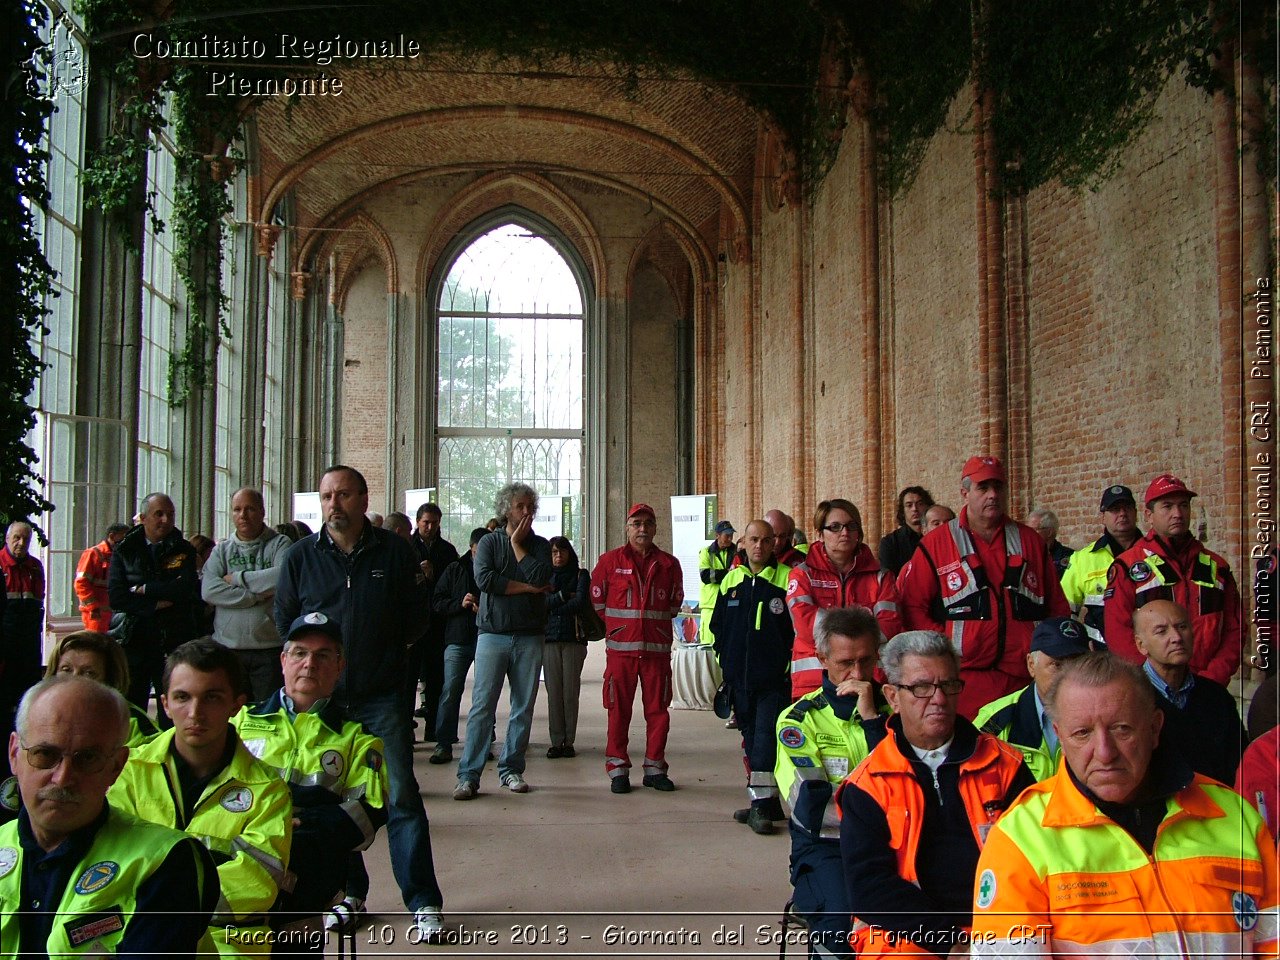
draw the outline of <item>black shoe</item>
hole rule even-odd
[[[560,749],[562,758],[572,758],[576,757],[576,753],[575,748],[571,745],[567,745]]]
[[[413,711],[413,716],[424,719],[429,719],[433,712],[426,706],[424,705]]]
[[[623,794],[630,793],[632,788],[628,775],[611,776],[610,788],[612,793],[617,794]]]
[[[733,815],[733,819],[740,824],[747,824],[752,811],[751,807],[734,810]]]
[[[775,828],[763,806],[753,805],[749,810],[747,824],[756,834],[767,835],[775,832]]]
[[[785,822],[788,818],[784,810],[780,801],[777,797],[772,797],[760,804],[763,811],[770,821],[779,822]]]
[[[670,792],[675,790],[676,786],[666,774],[645,775],[642,782],[644,787],[648,787],[663,792]]]
[[[429,763],[434,764],[443,764],[451,762],[453,758],[452,750],[446,747],[437,746],[429,758]]]
[[[549,759],[556,759],[564,757],[564,749],[559,746],[551,746],[546,753],[546,757]]]

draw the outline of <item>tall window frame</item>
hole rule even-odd
[[[464,544],[473,525],[482,525],[491,511],[493,495],[503,483],[515,480],[531,483],[543,498],[564,496],[563,532],[581,551],[584,540],[586,458],[588,335],[592,318],[593,286],[581,256],[553,224],[523,208],[507,205],[469,224],[446,250],[429,287],[428,312],[434,336],[432,381],[435,394],[433,434],[437,496],[443,511],[442,528],[447,538]],[[478,241],[508,225],[547,243],[576,285],[577,309],[540,310],[536,302],[516,308],[483,309],[488,303],[467,304],[448,286],[460,261]],[[559,371],[561,379],[571,378],[576,397],[568,420],[551,427],[557,412],[545,403],[549,378],[535,372],[531,388],[521,376],[519,389],[506,384],[501,361],[492,361],[492,342],[514,336],[533,343],[533,367],[540,349],[544,355],[556,332],[556,323],[570,326],[573,346],[571,369]],[[473,344],[483,328],[488,349],[473,354],[482,372],[484,404],[481,424],[458,419],[458,406],[445,381],[459,355],[451,341],[458,325],[474,325],[470,335]],[[470,482],[472,497],[464,501],[458,497],[459,483]],[[510,415],[513,403],[521,409],[518,422]],[[518,359],[530,361],[530,350],[520,350]],[[473,493],[480,484],[485,496]],[[468,472],[458,467],[461,463],[473,468]]]

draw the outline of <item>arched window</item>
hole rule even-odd
[[[438,500],[443,511],[443,535],[462,547],[471,529],[492,517],[494,494],[503,483],[522,480],[536,487],[543,503],[539,516],[550,517],[559,506],[559,518],[543,520],[536,528],[543,534],[559,532],[581,546],[582,497],[584,293],[580,276],[566,256],[566,246],[549,231],[507,218],[472,239],[449,260],[437,301],[437,424]]]

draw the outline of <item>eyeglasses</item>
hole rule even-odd
[[[339,659],[340,654],[333,650],[324,649],[320,650],[311,650],[295,646],[290,648],[286,655],[289,660],[300,664],[309,658],[319,664],[327,664],[335,662]]]
[[[860,533],[858,525],[852,521],[843,523],[835,522],[826,525],[821,528],[824,531],[834,534],[838,534],[843,531],[847,531],[852,534]]]
[[[59,748],[48,745],[39,745],[31,747],[20,745],[26,753],[28,763],[35,769],[48,770],[57,767],[65,757],[69,760],[72,770],[81,774],[95,774],[101,772],[111,761],[113,753],[93,749],[76,751],[68,753]]]
[[[921,699],[928,699],[933,697],[935,691],[940,690],[948,697],[956,696],[961,693],[965,686],[965,681],[958,679],[952,679],[939,682],[921,682],[909,685],[903,684],[889,684],[900,689],[908,690],[915,697]]]

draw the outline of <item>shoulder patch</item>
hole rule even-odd
[[[988,908],[995,899],[997,885],[994,871],[988,868],[983,870],[978,879],[977,888],[976,906],[982,909]]]
[[[1108,568],[1107,577],[1107,581],[1109,584],[1114,582],[1119,577],[1122,564],[1114,563]]]
[[[1146,562],[1140,561],[1135,563],[1129,568],[1128,575],[1131,580],[1136,583],[1142,583],[1148,580],[1152,577],[1153,573],[1149,565]]]
[[[790,725],[781,729],[778,734],[779,741],[785,746],[794,749],[801,747],[806,742],[806,738],[802,730],[796,726]]]
[[[383,759],[381,753],[375,749],[371,749],[366,752],[364,762],[367,767],[375,772],[380,771],[383,765]]]
[[[0,783],[0,806],[11,812],[16,812],[20,805],[20,797],[18,783],[16,776],[10,776]]]
[[[800,768],[811,768],[815,767],[815,762],[812,757],[806,756],[792,756],[791,760],[794,766]]]
[[[0,878],[6,876],[11,873],[18,863],[19,855],[18,850],[13,847],[0,848]]]

